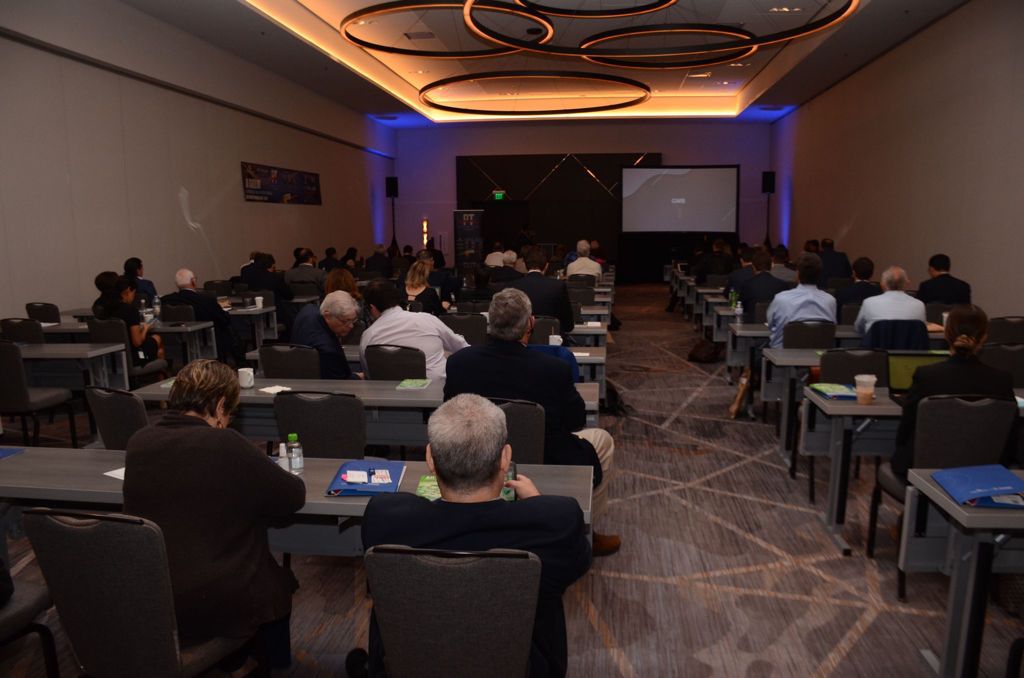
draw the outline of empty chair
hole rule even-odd
[[[320,358],[316,349],[306,346],[287,344],[265,344],[259,350],[259,356],[260,366],[263,376],[270,379],[320,379]]]
[[[918,405],[914,436],[913,467],[938,469],[1000,463],[1018,416],[1018,409],[1015,400],[953,395],[925,397]],[[878,468],[871,501],[866,552],[873,558],[878,514],[883,492],[894,498],[902,507],[906,494],[906,480],[895,473],[888,462]],[[898,598],[905,599],[905,572],[898,570]]]
[[[439,678],[458,675],[521,678],[527,674],[541,569],[540,559],[532,553],[508,549],[496,549],[484,552],[458,552],[414,549],[402,546],[375,546],[367,551],[364,560],[376,618],[386,655],[388,674],[394,677]],[[444,591],[443,610],[437,607],[437,591]]]
[[[840,325],[854,325],[861,309],[861,304],[844,304],[841,309]]]
[[[148,425],[148,419],[144,403],[140,397],[130,392],[100,387],[91,386],[86,388],[86,400],[95,420],[97,429],[105,449],[118,450],[125,450],[129,439],[134,433]]]
[[[508,436],[508,442],[512,448],[512,459],[518,464],[544,464],[545,430],[545,413],[542,406],[534,402],[523,400],[491,398],[505,413]]]
[[[556,318],[544,316],[538,316],[535,320],[534,328],[529,340],[530,344],[549,344],[549,336],[560,334],[560,321]]]
[[[826,288],[832,290],[838,290],[846,287],[852,284],[853,282],[852,278],[848,277],[829,277],[826,282]]]
[[[820,321],[795,321],[786,324],[783,330],[783,348],[817,349],[834,347],[836,326],[834,324]]]
[[[161,309],[161,314],[160,316],[161,322],[169,323],[178,322],[189,322],[196,321],[194,307],[186,304],[181,305],[163,305]]]
[[[425,354],[419,349],[395,345],[381,344],[374,344],[366,347],[363,358],[365,362],[366,372],[366,378],[374,380],[389,380],[394,381],[408,379],[426,379]]]
[[[27,423],[29,416],[33,423],[32,446],[39,446],[40,428],[39,413],[61,407],[67,411],[72,448],[78,446],[71,391],[63,388],[41,387],[30,387],[25,373],[19,345],[8,341],[0,341],[0,373],[3,377],[0,381],[0,415],[18,416],[21,420],[24,445],[29,445],[28,427]]]
[[[289,433],[297,433],[305,457],[359,459],[363,458],[366,445],[366,418],[362,401],[350,394],[292,391],[277,394],[274,399],[274,411],[281,439],[285,439]]]
[[[942,314],[948,312],[952,309],[952,305],[937,303],[929,303],[925,305],[926,311],[926,318],[929,323],[939,324],[943,324]]]
[[[118,343],[124,345],[126,350],[129,382],[134,385],[141,377],[159,375],[168,369],[168,363],[162,359],[156,359],[140,366],[135,364],[132,358],[134,351],[124,321],[118,318],[113,318],[102,320],[94,318],[87,319],[89,331],[90,343]]]
[[[476,313],[450,313],[440,316],[440,320],[454,332],[463,336],[470,345],[481,345],[487,343],[487,322],[483,315]]]
[[[771,302],[757,302],[755,306],[755,323],[767,323],[767,311],[770,306]]]
[[[569,287],[595,287],[597,282],[596,276],[587,274],[573,274],[568,276],[567,281]]]
[[[862,339],[862,348],[877,348],[891,350],[929,350],[929,339],[926,325],[918,320],[880,320],[874,322],[867,333]]]
[[[824,383],[854,384],[854,376],[861,374],[871,374],[877,376],[876,388],[888,388],[888,377],[889,365],[887,352],[882,350],[866,349],[831,349],[822,354],[820,364],[820,381]]]
[[[33,319],[11,318],[0,320],[0,329],[5,339],[12,341],[26,343],[44,343],[45,339],[41,322]]]
[[[983,363],[1011,374],[1013,378],[1013,388],[1024,388],[1024,344],[984,344],[979,353],[979,358]]]
[[[212,292],[216,297],[225,296],[231,296],[233,290],[233,286],[231,282],[227,280],[209,280],[204,283],[203,289]]]
[[[1024,344],[1024,316],[1004,316],[990,319],[988,331],[988,342],[992,344]]]
[[[241,647],[245,638],[217,638],[192,647],[180,648],[167,556],[162,532],[155,523],[133,516],[33,508],[24,513],[23,523],[82,674],[94,676],[146,676],[150,678],[177,678],[201,674]]]
[[[26,313],[29,318],[40,322],[55,323],[61,323],[61,318],[59,308],[55,304],[43,302],[30,302],[25,305]]]
[[[706,278],[706,287],[725,287],[728,283],[729,276],[726,274],[709,274]]]
[[[356,320],[348,334],[342,340],[343,345],[359,345],[361,337],[366,328],[366,323],[362,320]]]
[[[579,303],[582,305],[593,305],[595,302],[595,290],[591,287],[570,287],[568,290],[570,301]]]

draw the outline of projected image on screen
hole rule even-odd
[[[688,167],[624,168],[622,178],[622,224],[624,232],[700,232],[733,233],[737,231],[738,166],[722,167]]]

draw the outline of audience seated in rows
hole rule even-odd
[[[775,297],[768,309],[767,318],[771,337],[769,344],[772,349],[782,347],[783,330],[786,324],[797,321],[818,321],[835,324],[836,304],[834,297],[817,287],[822,271],[821,259],[815,253],[803,252],[797,261],[798,284],[796,288],[780,292]]]
[[[435,316],[428,313],[414,313],[406,311],[400,307],[401,296],[391,280],[379,279],[371,282],[366,288],[364,299],[375,322],[362,333],[360,341],[360,354],[364,369],[366,346],[377,344],[399,345],[419,349],[425,354],[427,377],[431,379],[445,379],[446,353],[454,353],[469,346],[465,339],[455,333]]]
[[[880,286],[870,281],[874,271],[874,264],[872,260],[866,257],[860,257],[853,262],[852,269],[853,283],[834,292],[837,308],[837,324],[840,320],[843,306],[847,304],[862,304],[867,298],[883,294]]]
[[[727,294],[733,291],[738,291],[742,284],[754,277],[755,273],[752,265],[752,261],[755,251],[754,249],[747,247],[742,247],[739,252],[739,267],[733,269],[729,274],[726,290]]]
[[[706,284],[708,275],[729,275],[737,265],[736,260],[725,250],[728,246],[725,240],[718,238],[712,242],[712,252],[697,257],[691,271],[699,287]]]
[[[854,325],[855,331],[866,336],[874,323],[881,320],[917,320],[927,325],[925,304],[904,292],[908,285],[908,278],[905,270],[897,266],[892,266],[885,270],[881,277],[882,294],[865,298]]]
[[[742,321],[747,324],[756,322],[756,308],[758,303],[771,302],[778,293],[788,290],[791,286],[770,272],[772,268],[772,256],[764,249],[755,252],[752,257],[752,267],[754,274],[749,280],[741,284],[738,289],[739,300],[743,307],[743,314]]]
[[[240,358],[239,342],[234,332],[229,314],[222,308],[214,297],[198,292],[197,281],[193,272],[185,267],[176,272],[175,281],[178,291],[163,297],[163,303],[168,306],[183,305],[192,306],[196,320],[214,322],[218,358],[224,360],[230,355]]]
[[[614,440],[605,430],[585,429],[586,419],[585,404],[574,384],[570,365],[558,358],[526,349],[535,322],[529,297],[518,289],[506,289],[495,294],[489,308],[488,327],[491,343],[466,348],[450,355],[444,392],[446,400],[463,393],[472,393],[492,398],[520,399],[538,403],[545,409],[545,464],[590,465],[594,470],[593,516],[595,524],[604,515],[607,505],[607,489],[613,464]],[[595,556],[615,553],[620,544],[618,536],[598,534],[595,530],[593,538]]]
[[[560,331],[563,337],[573,330],[574,324],[572,307],[566,282],[545,276],[548,257],[541,248],[533,248],[528,251],[526,258],[528,273],[524,276],[511,282],[509,286],[525,293],[530,300],[534,315],[553,317],[559,319]]]
[[[291,343],[315,348],[319,354],[320,379],[349,379],[359,377],[352,373],[340,341],[351,331],[359,315],[359,306],[349,293],[344,291],[335,291],[328,294],[320,305],[312,304],[305,304],[296,316],[291,336]],[[336,268],[331,275],[341,270]]]
[[[577,243],[576,252],[577,256],[575,260],[568,264],[566,268],[566,277],[577,274],[591,275],[600,280],[602,273],[602,266],[590,257],[591,250],[589,241],[580,239]]]
[[[590,568],[591,558],[582,512],[573,498],[541,495],[531,480],[520,473],[517,480],[504,480],[514,451],[509,447],[504,413],[494,404],[476,395],[464,394],[448,400],[429,417],[426,461],[429,469],[436,477],[442,500],[432,501],[407,493],[379,495],[369,500],[362,524],[363,549],[385,544],[464,551],[481,551],[495,548],[528,550],[539,557],[542,566],[530,657],[530,676],[565,676],[567,669],[567,639],[562,594]],[[375,617],[371,618],[369,635],[370,675],[385,675],[385,651]],[[513,488],[518,500],[509,502],[498,499],[503,486]]]
[[[324,271],[316,267],[316,259],[312,251],[307,248],[302,248],[298,256],[298,265],[285,272],[284,279],[289,286],[293,286],[297,283],[311,283],[315,285],[320,295],[324,294],[324,285],[326,274]]]
[[[95,281],[97,288],[101,290],[101,297],[93,304],[93,312],[96,318],[102,320],[114,318],[122,320],[127,328],[129,340],[133,349],[131,358],[135,365],[140,366],[165,356],[162,338],[158,335],[149,333],[153,324],[143,322],[141,314],[135,306],[135,281],[125,276],[118,276],[112,272],[105,272],[98,275]]]
[[[159,422],[138,432],[129,440],[125,459],[124,512],[154,521],[163,532],[173,591],[177,623],[183,645],[220,637],[255,639],[236,659],[240,669],[250,651],[260,658],[263,670],[287,668],[291,661],[289,627],[292,595],[298,585],[292,573],[278,564],[268,546],[268,527],[284,522],[305,504],[306,489],[302,480],[267,460],[266,455],[237,431],[226,428],[239,402],[239,384],[235,372],[224,363],[199,359],[181,369],[170,390],[170,410]]]
[[[929,259],[928,268],[930,279],[921,283],[917,291],[917,298],[925,304],[934,303],[950,305],[971,303],[971,289],[969,284],[964,281],[954,277],[949,273],[951,265],[950,258],[944,254],[936,254]]]

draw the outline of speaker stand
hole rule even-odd
[[[764,242],[764,246],[771,249],[770,224],[770,220],[771,210],[770,205],[772,193],[766,193],[766,229]]]

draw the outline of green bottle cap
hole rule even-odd
[[[292,443],[292,442],[296,442],[298,441],[298,437],[297,433],[289,433],[287,436],[287,442]]]

